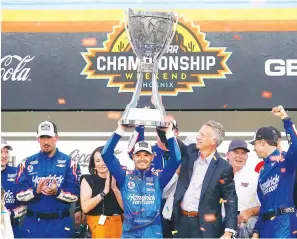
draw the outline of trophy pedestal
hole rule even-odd
[[[148,127],[166,127],[170,124],[168,122],[164,122],[162,119],[161,111],[157,109],[137,108],[130,108],[128,112],[126,117],[122,119],[122,125],[129,126],[135,126],[142,125]]]

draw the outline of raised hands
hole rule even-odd
[[[103,191],[106,195],[107,194],[110,192],[110,183],[111,185],[110,180],[110,172],[108,171],[105,183],[105,186]]]
[[[271,111],[273,115],[281,118],[282,119],[287,118],[285,117],[289,117],[288,116],[283,106],[281,105],[279,105],[277,106],[271,109],[273,110]]]

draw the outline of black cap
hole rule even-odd
[[[281,132],[276,128],[272,126],[268,126],[275,131],[278,136],[279,139],[281,139],[282,135],[281,137]]]
[[[242,149],[248,151],[246,152],[250,152],[249,148],[248,150],[248,146],[247,144],[244,140],[236,139],[237,140],[232,140],[230,144],[229,145],[228,152],[232,151],[236,149]]]
[[[260,140],[265,139],[263,140],[277,142],[278,140],[278,135],[276,131],[271,127],[261,127],[263,128],[259,128],[256,132],[253,140],[248,143],[253,144],[254,144],[256,140]]]

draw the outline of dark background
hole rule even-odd
[[[31,81],[20,82],[8,80],[2,82],[2,110],[123,110],[130,101],[132,93],[118,93],[118,88],[106,88],[107,80],[87,79],[80,74],[86,63],[80,53],[86,51],[81,42],[83,38],[95,37],[100,48],[102,43],[107,37],[105,33],[6,33],[2,33],[2,58],[7,55],[17,55],[24,57],[28,55],[36,57],[25,66],[31,68],[30,75]],[[176,96],[163,96],[163,104],[167,110],[216,110],[220,109],[233,110],[256,110],[271,109],[274,105],[282,104],[288,109],[297,109],[297,76],[270,77],[265,75],[264,64],[267,59],[297,59],[297,49],[296,44],[297,32],[271,32],[263,33],[259,32],[229,33],[223,32],[221,33],[207,33],[206,38],[212,47],[227,47],[226,51],[233,52],[227,63],[233,74],[226,75],[227,79],[205,79],[205,87],[196,87],[192,93],[180,93]],[[150,104],[150,96],[142,96],[139,107]],[[270,91],[273,97],[263,97],[263,91]],[[64,98],[67,104],[58,104],[58,98]],[[9,67],[15,67],[18,62],[15,60]],[[236,34],[240,35],[240,40],[234,38]]]

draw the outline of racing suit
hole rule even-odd
[[[287,136],[291,139],[291,143],[287,153],[282,155],[277,149],[271,155],[264,159],[264,166],[260,172],[257,191],[260,202],[261,202],[260,213],[254,229],[254,232],[258,233],[261,238],[290,238],[295,237],[293,233],[297,228],[297,219],[292,198],[295,173],[295,170],[297,166],[297,131],[295,126],[289,117],[288,117],[283,120],[285,129]]]
[[[16,198],[16,193],[15,191],[16,187],[15,182],[14,184],[17,174],[17,169],[18,168],[7,165],[5,169],[1,172],[1,184],[5,192],[4,196],[5,206],[9,212],[14,235],[15,238],[19,238],[22,237],[21,232],[21,230],[19,226],[20,222],[20,218],[26,213],[26,207],[23,202],[19,202]]]
[[[16,196],[18,200],[27,202],[27,213],[22,227],[24,236],[28,238],[38,237],[43,238],[62,238],[71,237],[73,233],[73,224],[69,210],[72,205],[69,204],[77,201],[79,193],[80,167],[69,156],[56,149],[55,154],[51,157],[40,152],[26,159],[26,161],[20,164],[17,175],[16,184],[17,182],[17,192]],[[37,193],[37,185],[41,179],[50,179],[48,186],[51,186],[53,180],[55,179],[58,187],[57,195],[46,195]]]
[[[166,151],[162,149],[156,144],[152,146],[152,148],[155,155],[155,156],[151,163],[150,167],[152,172],[162,172],[163,169],[167,163],[170,157],[170,151]],[[137,126],[130,140],[129,145],[129,153],[131,160],[132,158],[132,153],[134,149],[134,145],[138,142],[144,140],[144,133],[145,127],[143,126]],[[172,231],[174,231],[174,224],[171,220],[163,218],[163,214],[161,218],[162,222],[162,231],[164,238],[172,238]],[[164,207],[166,202],[166,196],[165,198],[163,194],[163,198],[161,202],[161,209],[163,210]],[[162,142],[165,141],[166,146],[168,146],[168,144],[164,131],[164,135],[161,136],[166,139],[162,140],[160,135],[159,134],[160,139]],[[170,208],[168,207],[165,209],[167,213],[171,213],[172,211],[172,207]],[[177,139],[178,140],[178,144],[180,144],[179,140]]]
[[[161,208],[162,191],[175,173],[181,161],[180,151],[175,138],[173,134],[167,134],[170,153],[171,156],[163,171],[159,173],[148,170],[139,170],[127,171],[123,169],[114,154],[114,150],[121,137],[120,133],[115,132],[106,144],[102,153],[102,156],[109,170],[116,180],[122,195],[125,210],[124,211],[123,238],[163,238],[162,231],[160,214]]]

